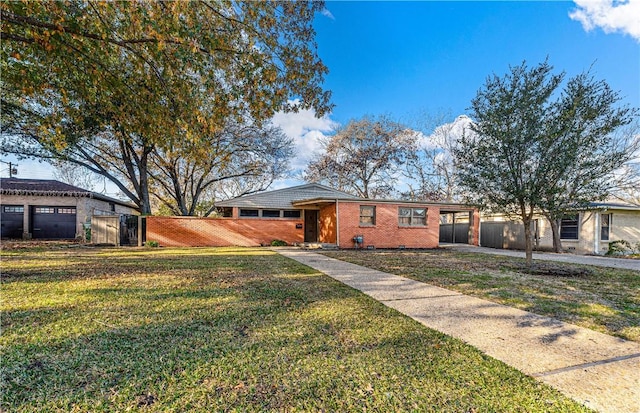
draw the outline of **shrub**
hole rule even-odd
[[[285,241],[276,239],[271,241],[271,246],[286,246],[289,244]]]
[[[634,253],[634,249],[631,244],[631,243],[625,240],[617,240],[609,243],[608,246],[608,250],[605,255],[626,255]]]
[[[154,241],[150,240],[145,242],[145,246],[150,247],[159,247],[159,245],[158,241]]]

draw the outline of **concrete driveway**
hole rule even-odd
[[[570,254],[547,253],[533,252],[533,260],[541,260],[580,264],[631,270],[640,271],[640,260],[619,258],[593,256],[589,256]],[[505,250],[482,247],[478,247],[466,244],[440,244],[440,247],[454,249],[459,251],[518,257],[525,257],[524,251]]]

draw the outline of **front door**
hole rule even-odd
[[[304,210],[305,222],[305,229],[304,242],[318,242],[318,210]]]

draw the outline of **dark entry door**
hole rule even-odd
[[[305,222],[305,231],[304,242],[318,242],[318,210],[304,210]]]

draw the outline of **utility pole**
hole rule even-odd
[[[1,162],[9,165],[9,169],[8,167],[9,173],[9,178],[11,178],[14,176],[12,175],[17,175],[17,168],[15,168],[19,165],[14,165],[12,162],[0,161]]]

